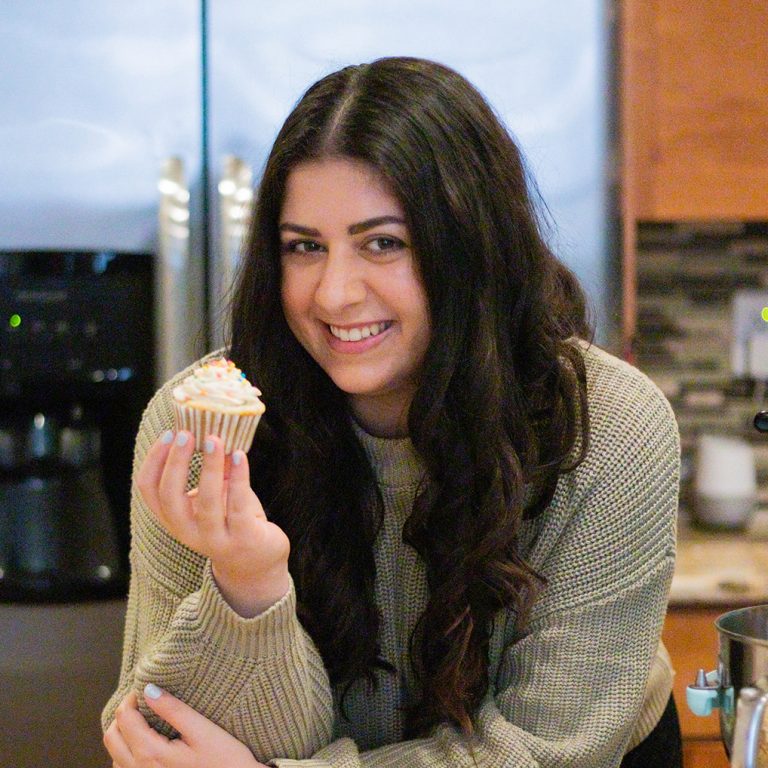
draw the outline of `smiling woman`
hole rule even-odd
[[[342,392],[347,393],[354,418],[371,434],[390,437],[407,435],[408,408],[415,391],[430,336],[430,323],[426,296],[418,275],[402,208],[375,170],[359,161],[331,159],[299,164],[288,177],[280,227],[281,237],[282,302],[287,324],[302,346]]]
[[[121,683],[104,711],[105,741],[118,768],[298,766],[309,768],[490,766],[556,768],[679,768],[679,738],[667,655],[659,639],[674,562],[679,446],[672,410],[656,387],[637,370],[592,345],[582,290],[542,237],[519,150],[480,94],[460,75],[436,62],[390,57],[330,74],[308,89],[280,130],[265,168],[231,314],[231,336],[225,352],[262,391],[266,407],[250,452],[225,459],[220,441],[210,435],[197,455],[186,432],[172,433],[171,391],[184,372],[162,388],[148,406],[137,442],[131,589]]]

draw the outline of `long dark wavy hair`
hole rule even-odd
[[[408,418],[409,434],[427,469],[429,481],[418,495],[403,536],[425,562],[431,596],[411,639],[411,662],[420,685],[417,701],[406,711],[406,736],[424,735],[440,722],[451,722],[469,734],[488,686],[488,648],[493,616],[510,608],[523,623],[543,581],[518,552],[521,521],[542,513],[552,498],[559,476],[581,462],[587,447],[588,417],[584,363],[574,339],[591,337],[584,296],[573,274],[554,257],[545,243],[520,151],[482,96],[457,72],[430,61],[399,57],[344,68],[311,86],[286,120],[275,141],[258,190],[252,228],[232,301],[230,354],[263,391],[267,409],[250,454],[252,482],[271,519],[283,528],[291,541],[290,569],[296,585],[300,619],[320,650],[333,684],[347,686],[362,678],[373,682],[393,666],[379,652],[379,614],[374,598],[374,542],[384,515],[374,473],[354,432],[347,398],[303,349],[288,329],[281,305],[279,219],[289,173],[299,163],[331,157],[364,161],[382,176],[402,206],[430,312],[431,338]]]

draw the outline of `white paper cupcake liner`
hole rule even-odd
[[[194,437],[196,450],[202,451],[205,438],[209,435],[219,436],[223,441],[225,454],[230,454],[236,450],[242,450],[246,452],[250,449],[256,430],[262,414],[234,414],[187,407],[174,403],[177,430],[185,430],[191,432]]]

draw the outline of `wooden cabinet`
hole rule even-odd
[[[708,740],[689,740],[684,742],[683,753],[683,758],[684,768],[729,768],[729,762],[723,747],[720,743]]]
[[[699,717],[690,712],[686,704],[686,686],[694,681],[698,669],[709,671],[716,668],[718,648],[717,632],[714,626],[715,619],[723,613],[723,609],[697,608],[671,608],[666,618],[663,633],[664,642],[670,654],[676,672],[674,684],[674,695],[678,710],[684,742],[684,768],[728,768],[729,762],[720,738],[719,721],[717,711],[707,717]]]
[[[705,219],[768,219],[768,14],[763,0],[626,0],[621,3],[621,77],[625,149],[630,166],[625,180],[633,189],[635,218],[650,220]]]
[[[636,331],[636,225],[638,221],[735,220],[768,221],[768,14],[763,0],[616,0],[619,14],[619,98],[621,205],[623,240],[623,342],[626,356],[631,358],[631,343]]]

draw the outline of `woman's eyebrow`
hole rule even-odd
[[[392,215],[386,215],[369,219],[349,226],[348,231],[350,235],[358,234],[368,229],[384,224],[390,223],[404,225],[407,223],[402,218]]]
[[[307,236],[319,237],[321,233],[319,230],[287,222],[285,222],[279,225],[279,231],[290,231]]]
[[[405,226],[406,222],[400,217],[392,215],[386,215],[384,216],[376,217],[353,224],[348,227],[348,233],[352,235],[358,234],[379,225],[391,223]],[[279,231],[291,231],[306,236],[317,237],[321,236],[321,232],[316,229],[289,222],[284,222],[279,225]]]

